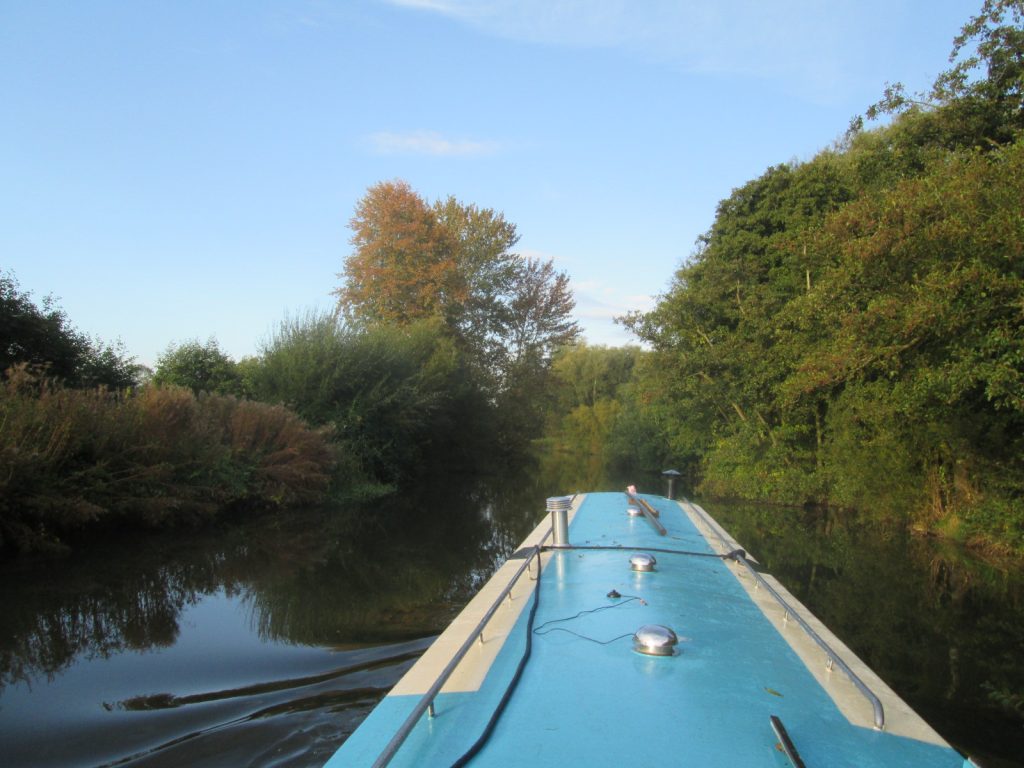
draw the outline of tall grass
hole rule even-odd
[[[20,368],[12,369],[0,389],[0,548],[26,549],[57,545],[75,532],[107,521],[155,526],[208,519],[225,510],[247,505],[282,506],[321,501],[326,495],[338,460],[326,429],[312,430],[289,408],[217,395],[195,396],[185,389],[148,387],[135,394],[65,388]]]

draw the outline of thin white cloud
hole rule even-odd
[[[499,150],[499,146],[496,142],[465,139],[454,139],[445,137],[437,132],[425,131],[418,131],[402,133],[385,131],[372,134],[367,138],[374,152],[387,155],[398,154],[414,154],[436,156],[468,156],[493,154]]]
[[[603,0],[597,3],[592,0],[383,0],[395,6],[442,15],[495,36],[527,42],[578,47],[603,47],[625,49],[637,54],[671,60],[688,71],[787,79],[824,92],[848,75],[847,70],[864,56],[863,44],[872,13],[864,11],[863,5],[875,6],[880,15],[892,0],[864,0],[860,3],[832,3],[819,0],[722,0],[712,3],[705,0]]]
[[[589,344],[613,346],[632,345],[645,346],[642,342],[636,338],[624,327],[615,321],[633,311],[647,311],[653,308],[656,299],[652,296],[620,294],[613,288],[595,281],[574,284],[574,291],[577,302],[576,315],[582,329],[584,337]]]

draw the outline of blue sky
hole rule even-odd
[[[712,222],[717,202],[773,164],[809,158],[841,136],[851,119],[879,97],[886,81],[902,81],[912,90],[925,89],[945,66],[952,39],[981,2],[941,0],[672,0],[308,0],[285,3],[244,0],[0,1],[0,269],[13,270],[24,290],[57,296],[76,328],[109,341],[120,338],[141,363],[153,364],[169,343],[214,336],[235,359],[250,354],[284,316],[329,305],[349,244],[348,219],[367,186],[402,177],[429,200],[448,195],[503,212],[521,233],[520,253],[550,257],[573,279],[578,319],[591,343],[620,344],[631,340],[610,318],[650,306]]]

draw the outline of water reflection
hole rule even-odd
[[[349,510],[318,510],[235,523],[218,530],[164,534],[140,540],[99,542],[63,560],[8,563],[0,572],[0,747],[6,765],[225,764],[224,749],[244,751],[259,764],[320,765],[543,515],[544,492],[534,472],[419,488],[417,494]]]
[[[985,759],[984,766],[1024,766],[1024,708],[1021,704],[1024,682],[1024,578],[1019,563],[1000,564],[982,560],[949,543],[917,537],[868,517],[836,512],[708,503],[716,518],[778,578],[944,736],[970,755]]]
[[[467,600],[543,514],[543,500],[532,499],[534,489],[518,484],[477,481],[471,488],[421,488],[418,498],[396,498],[357,510],[354,520],[347,511],[313,510],[197,533],[163,535],[141,541],[111,542],[59,561],[21,562],[6,566],[0,588],[5,609],[0,616],[0,685],[52,677],[81,658],[104,658],[120,652],[172,646],[180,637],[182,610],[219,591],[244,605],[253,631],[263,640],[314,645],[395,642],[436,632],[459,605]]]

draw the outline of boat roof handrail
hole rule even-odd
[[[787,616],[791,616],[817,645],[825,652],[830,665],[835,664],[844,672],[851,682],[872,705],[874,726],[876,730],[884,730],[885,720],[884,709],[881,701],[878,697],[812,627],[806,622],[799,612],[795,611],[775,588],[748,561],[746,555],[740,550],[734,559],[743,564],[758,584],[764,586],[785,611]],[[702,519],[712,529],[716,528],[708,514],[697,504],[688,504]]]
[[[373,764],[373,768],[383,768],[388,765],[414,728],[424,713],[428,711],[433,715],[433,702],[439,692],[478,638],[482,637],[483,630],[497,611],[503,600],[508,596],[521,576],[529,567],[534,557],[539,557],[545,542],[552,534],[553,529],[549,528],[537,544],[525,549],[524,562],[511,577],[508,583],[496,598],[462,645],[421,698]]]

